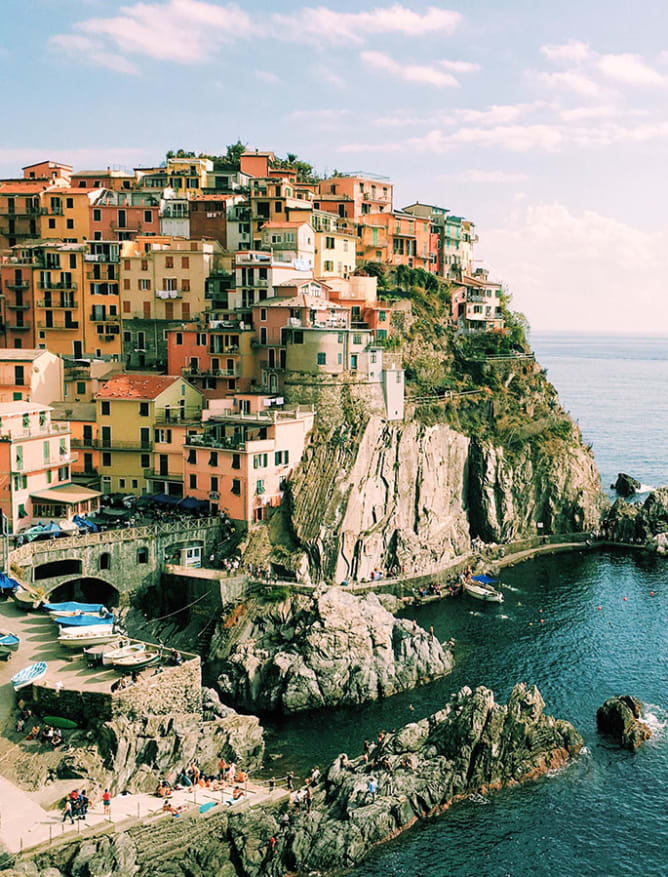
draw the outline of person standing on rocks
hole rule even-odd
[[[368,783],[368,793],[371,798],[371,803],[375,802],[378,789],[378,785],[377,781],[374,776],[370,776]]]

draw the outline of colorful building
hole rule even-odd
[[[67,187],[45,190],[39,197],[42,208],[39,226],[41,238],[58,240],[70,243],[82,243],[92,238],[91,227],[91,206],[103,190],[89,190]]]
[[[98,429],[97,445],[100,450],[101,487],[104,493],[122,492],[139,495],[149,492],[155,478],[166,479],[178,489],[182,482],[179,472],[180,461],[175,461],[176,449],[181,433],[173,433],[168,441],[166,435],[159,436],[155,429],[169,429],[201,418],[202,397],[200,392],[181,377],[151,374],[123,374],[112,377],[96,395],[96,417]],[[168,457],[167,475],[160,475],[161,466],[160,457],[163,453]]]
[[[99,448],[96,408],[95,402],[81,402],[68,400],[52,404],[52,422],[61,422],[69,424],[71,436],[70,443],[72,448],[77,450],[77,456],[73,455],[71,470],[71,477],[79,483],[83,483],[95,488],[99,488],[100,464],[100,458],[101,452]]]
[[[315,233],[310,223],[303,221],[271,221],[264,224],[261,231],[261,249],[270,252],[273,260],[294,265],[299,264],[304,270],[314,270]]]
[[[224,510],[232,519],[249,524],[267,519],[269,510],[280,505],[286,482],[292,470],[300,461],[314,421],[313,411],[300,408],[291,410],[264,408],[265,396],[238,396],[236,410],[211,411],[203,424],[203,434],[187,438],[184,450],[184,490],[187,495],[208,502],[212,511]]]
[[[452,300],[451,305],[453,322],[464,332],[471,333],[502,330],[505,324],[502,307],[502,288],[500,284],[489,281],[487,270],[477,269],[473,276],[463,276],[461,281],[455,281],[452,285]]]
[[[0,348],[0,402],[19,401],[33,402],[48,405],[61,399],[63,395],[63,362],[61,358],[45,350]]]
[[[37,402],[13,401],[0,403],[0,508],[5,520],[3,532],[15,532],[30,526],[34,518],[71,517],[73,504],[66,500],[58,504],[58,511],[65,504],[64,514],[54,514],[53,490],[58,487],[70,487],[71,465],[77,456],[70,451],[70,432],[69,423],[52,423],[50,406]]]
[[[107,189],[100,191],[90,205],[90,226],[92,240],[115,241],[129,240],[139,235],[150,236],[161,234],[160,199],[154,194],[126,191],[114,191]]]
[[[329,178],[319,183],[315,200],[321,209],[341,215],[338,204],[345,204],[345,217],[358,222],[363,221],[363,217],[370,214],[392,212],[393,208],[393,183],[386,177],[358,172]]]

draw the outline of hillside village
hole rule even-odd
[[[371,410],[391,422],[405,419],[407,374],[398,338],[415,320],[413,294],[436,288],[446,309],[444,322],[463,338],[505,338],[507,313],[500,285],[474,264],[475,223],[439,206],[417,202],[398,209],[390,180],[367,173],[338,173],[322,180],[294,155],[281,160],[271,151],[247,150],[238,142],[217,158],[170,152],[159,166],[120,170],[79,170],[51,160],[24,167],[20,178],[0,180],[0,501],[4,533],[18,533],[49,522],[68,527],[98,512],[104,495],[151,497],[159,504],[226,516],[247,525],[266,520],[281,503],[287,478],[300,461],[319,416],[327,418],[327,387],[361,389]]]

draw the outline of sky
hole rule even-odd
[[[456,3],[329,0],[318,5],[252,0],[238,4],[215,0],[3,0],[0,4],[0,83],[3,111],[0,176],[19,176],[21,166],[43,159],[65,160],[78,169],[158,164],[170,148],[219,153],[236,140],[283,155],[292,151],[322,172],[359,170],[391,177],[397,208],[418,200],[443,206],[474,221],[480,238],[475,257],[506,287],[535,330],[668,333],[668,173],[668,4],[663,0],[560,0],[559,4],[525,0],[472,0]]]

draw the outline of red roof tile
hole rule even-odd
[[[146,374],[122,374],[112,377],[98,392],[95,398],[108,399],[134,399],[153,400],[180,378],[175,376]]]

